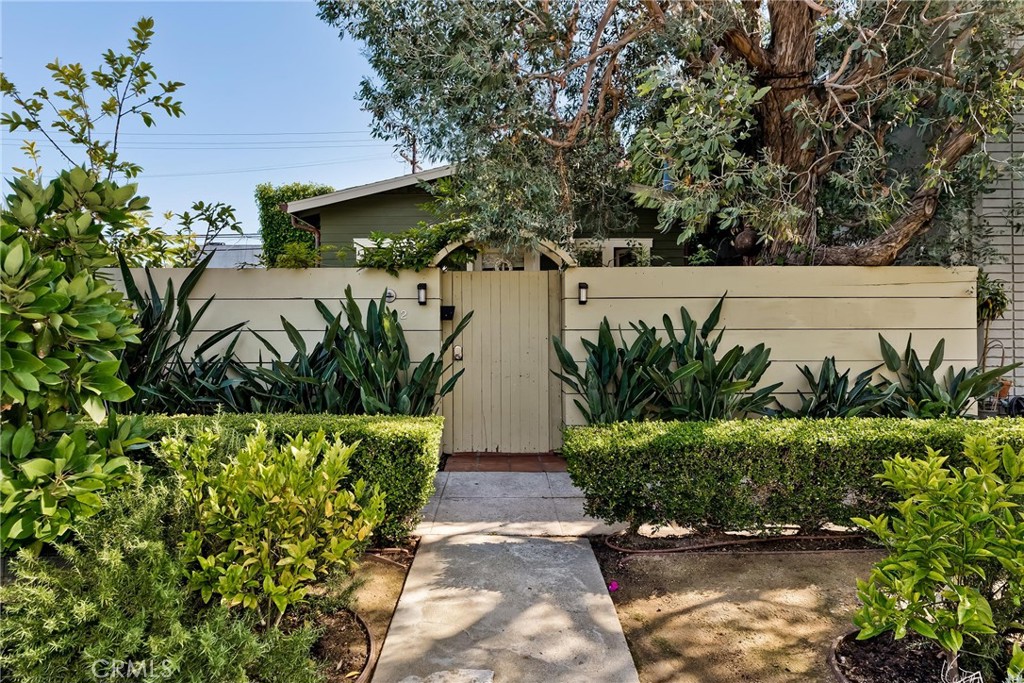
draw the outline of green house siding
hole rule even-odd
[[[323,265],[333,267],[351,267],[355,265],[355,259],[352,251],[354,238],[367,238],[371,232],[400,232],[416,226],[419,221],[432,221],[434,217],[421,209],[421,205],[430,199],[430,195],[417,188],[380,194],[365,197],[311,211],[320,215],[321,244],[336,247],[346,247],[346,252],[343,259],[338,259],[332,252],[325,256]]]
[[[658,266],[662,265],[681,266],[685,265],[685,249],[677,243],[678,232],[672,231],[665,233],[658,229],[657,211],[643,208],[634,208],[634,212],[637,217],[637,224],[632,236],[639,238],[652,238],[652,265]]]
[[[420,207],[432,197],[417,186],[368,196],[300,213],[300,217],[315,223],[313,217],[319,215],[322,245],[346,249],[340,260],[332,251],[325,255],[323,265],[327,267],[354,267],[353,239],[367,238],[371,232],[397,233],[416,226],[421,221],[432,222],[435,218]],[[675,232],[663,233],[657,229],[657,211],[636,207],[637,223],[634,231],[610,234],[609,237],[632,238],[652,238],[652,254],[655,258],[653,265],[685,265],[685,250],[677,244]]]

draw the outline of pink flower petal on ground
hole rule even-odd
[[[609,592],[614,592],[618,590],[619,586],[618,582],[613,580],[609,583],[608,588]]]

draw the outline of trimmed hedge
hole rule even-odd
[[[775,525],[795,525],[808,530],[830,523],[849,526],[851,517],[866,517],[887,512],[893,496],[872,476],[883,471],[882,462],[896,455],[923,455],[926,445],[950,455],[954,467],[960,464],[962,440],[968,435],[983,435],[998,443],[1024,448],[1024,420],[1007,418],[983,420],[952,419],[918,420],[891,418],[839,418],[831,419],[763,419],[711,422],[645,422],[569,428],[565,430],[563,450],[573,482],[585,492],[587,513],[611,522],[663,526],[669,523],[702,529],[767,531]]]
[[[368,484],[378,484],[385,495],[385,520],[377,527],[376,535],[383,540],[392,541],[404,539],[414,527],[420,511],[434,493],[434,481],[439,465],[443,419],[439,417],[379,416],[344,416],[324,414],[221,414],[212,416],[180,415],[175,416],[153,415],[143,416],[144,424],[155,442],[165,435],[179,433],[195,433],[205,428],[220,429],[220,454],[225,459],[242,448],[245,436],[254,432],[257,420],[265,425],[269,437],[280,443],[287,437],[302,432],[308,434],[322,428],[328,435],[339,434],[342,441],[348,443],[361,442],[349,462],[355,477],[366,479]]]

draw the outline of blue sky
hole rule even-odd
[[[318,20],[313,2],[90,2],[4,1],[0,4],[2,69],[24,95],[50,83],[45,65],[57,57],[63,62],[80,62],[88,71],[100,64],[100,54],[107,49],[122,50],[131,34],[131,27],[142,15],[154,17],[156,36],[149,55],[160,81],[175,80],[187,84],[178,94],[187,115],[180,119],[160,117],[152,129],[134,122],[123,137],[123,156],[143,165],[139,191],[149,197],[158,218],[165,210],[184,210],[195,200],[222,201],[235,206],[246,233],[259,232],[253,190],[259,182],[314,181],[342,188],[406,173],[409,166],[394,155],[390,144],[369,137],[370,118],[355,99],[360,79],[371,71],[353,40],[340,40],[335,29]],[[3,173],[25,161],[17,146],[25,136],[3,132]],[[44,147],[44,170],[60,169],[60,157]]]

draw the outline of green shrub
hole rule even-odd
[[[133,390],[116,376],[125,345],[139,342],[128,302],[96,272],[114,262],[103,234],[126,226],[133,214],[146,208],[146,198],[136,197],[136,185],[117,186],[77,167],[43,186],[24,176],[11,181],[12,193],[5,198],[0,228],[0,396],[4,419],[0,434],[0,515],[0,540],[4,549],[29,546],[38,551],[44,543],[61,539],[80,520],[99,511],[105,491],[123,483],[127,461],[90,440],[74,424],[83,413],[99,424],[106,415],[106,402],[121,402],[133,396]]]
[[[583,371],[558,337],[553,337],[552,342],[563,372],[554,373],[568,388],[581,395],[584,400],[574,399],[574,404],[578,407],[588,424],[605,424],[642,419],[648,412],[650,404],[656,397],[658,389],[651,376],[651,369],[662,365],[666,371],[671,359],[671,351],[662,346],[656,330],[643,323],[630,325],[637,336],[631,344],[620,334],[619,342],[615,341],[608,321],[605,317],[600,324],[596,343],[586,339],[581,340],[587,355]],[[677,373],[695,372],[697,367],[686,366]]]
[[[897,387],[892,383],[886,389],[872,384],[873,375],[882,365],[875,366],[858,374],[850,385],[850,368],[840,374],[836,368],[835,357],[826,357],[817,376],[807,365],[797,367],[807,383],[809,390],[806,394],[801,390],[797,391],[802,404],[796,409],[789,409],[779,403],[779,414],[788,417],[824,418],[837,417],[874,417],[884,410],[884,404],[890,400]]]
[[[965,440],[962,460],[967,467],[946,466],[950,459],[927,447],[925,458],[896,457],[884,463],[884,473],[875,476],[900,499],[892,505],[894,512],[854,521],[874,534],[890,554],[875,566],[868,581],[858,581],[858,594],[863,604],[853,621],[860,629],[859,640],[891,631],[898,640],[913,632],[937,642],[945,653],[950,680],[960,680],[960,655],[967,654],[969,668],[983,668],[988,681],[1008,666],[1007,638],[1011,629],[1018,629],[1024,618],[1024,451],[1009,446],[998,447],[984,437],[972,436]]]
[[[718,350],[725,329],[712,336],[720,321],[721,310],[725,300],[724,294],[699,329],[685,307],[680,307],[682,336],[678,337],[670,316],[663,316],[663,324],[669,338],[666,347],[670,350],[675,370],[667,371],[657,366],[650,368],[652,378],[660,391],[656,403],[660,418],[678,420],[705,420],[742,418],[750,414],[764,414],[773,399],[772,394],[782,383],[756,388],[768,367],[771,349],[760,343],[748,350],[736,345],[718,357]]]
[[[439,417],[358,416],[279,414],[221,414],[213,416],[144,416],[143,425],[158,439],[163,436],[195,435],[206,429],[219,431],[218,451],[214,458],[219,463],[225,462],[243,447],[246,437],[254,433],[258,422],[264,425],[269,438],[280,446],[293,434],[315,432],[321,429],[347,443],[359,442],[359,447],[349,463],[354,478],[364,479],[369,486],[377,485],[385,498],[385,517],[375,533],[383,541],[403,539],[415,525],[417,516],[434,492],[434,478],[438,469],[443,419]]]
[[[840,418],[817,420],[786,419],[704,422],[651,422],[568,428],[565,432],[563,449],[573,481],[585,492],[587,512],[610,522],[663,525],[673,522],[695,528],[768,530],[772,525],[788,524],[811,530],[829,522],[849,526],[851,517],[884,513],[894,495],[872,476],[882,470],[882,463],[900,453],[915,453],[926,445],[956,455],[966,435],[981,435],[1016,448],[1024,447],[1024,421],[1009,419],[973,420],[960,419],[920,420],[885,418]]]
[[[935,371],[943,364],[945,339],[939,341],[930,355],[926,365],[921,362],[916,350],[912,348],[912,335],[908,335],[907,345],[902,356],[879,334],[882,356],[887,369],[896,375],[895,381],[885,380],[877,386],[882,390],[895,389],[892,397],[882,406],[887,414],[917,418],[928,418],[962,416],[968,414],[977,403],[995,394],[1000,386],[1000,377],[1021,365],[1017,363],[985,371],[981,367],[962,368],[956,372],[950,366],[942,377],[935,377]]]
[[[330,443],[322,430],[305,437],[301,432],[279,448],[267,439],[266,429],[258,423],[254,434],[246,436],[244,447],[227,462],[214,466],[218,436],[210,429],[190,437],[165,437],[159,451],[180,478],[186,503],[194,508],[194,528],[184,533],[183,558],[189,570],[190,587],[200,592],[205,603],[216,593],[227,607],[239,605],[256,612],[263,623],[276,612],[275,626],[289,607],[302,601],[311,582],[333,570],[347,571],[369,541],[374,526],[383,519],[384,504],[378,488],[350,478],[349,461],[357,446],[345,446],[337,437]]]
[[[135,390],[135,394],[123,407],[130,412],[215,412],[220,405],[237,413],[246,409],[246,393],[238,388],[238,373],[246,369],[232,353],[240,331],[247,322],[239,322],[211,335],[187,355],[184,351],[192,335],[216,296],[210,296],[196,311],[192,310],[189,299],[213,256],[209,254],[193,267],[176,292],[172,278],[168,278],[162,298],[148,268],[144,271],[148,286],[141,291],[136,285],[132,274],[124,258],[119,256],[119,264],[127,296],[137,309],[133,320],[140,329],[140,343],[129,348],[124,354],[119,377]],[[228,337],[234,337],[224,353],[210,355],[208,350]]]
[[[679,337],[668,314],[662,318],[669,339],[663,340],[656,329],[643,322],[629,324],[637,338],[630,344],[621,333],[617,343],[606,317],[599,326],[597,342],[581,339],[587,355],[582,372],[558,336],[552,340],[562,372],[553,372],[568,388],[582,395],[584,401],[574,400],[588,424],[604,424],[653,418],[676,420],[707,420],[767,413],[773,392],[782,383],[756,388],[770,364],[770,350],[761,343],[748,350],[736,345],[719,358],[717,354],[724,330],[714,335],[725,299],[724,295],[699,329],[685,307],[681,307],[682,327]]]
[[[183,584],[184,569],[173,554],[175,532],[167,523],[173,517],[175,494],[164,484],[145,486],[136,471],[130,484],[111,494],[103,511],[77,524],[74,543],[57,544],[57,557],[35,557],[24,551],[11,562],[11,579],[0,590],[5,616],[0,622],[0,665],[7,679],[31,683],[95,683],[119,668],[122,673],[133,667],[132,680],[235,683],[255,682],[312,683],[320,679],[309,656],[316,634],[306,626],[286,635],[272,628],[257,635],[254,620],[235,619],[224,607],[199,609],[193,593]]]
[[[313,233],[293,228],[290,216],[281,211],[279,207],[283,203],[330,193],[334,191],[334,187],[318,184],[297,182],[274,187],[271,183],[262,183],[256,186],[255,191],[263,250],[262,259],[264,264],[273,266],[285,250],[287,243],[298,243],[308,245],[311,249],[315,247],[315,239]]]

